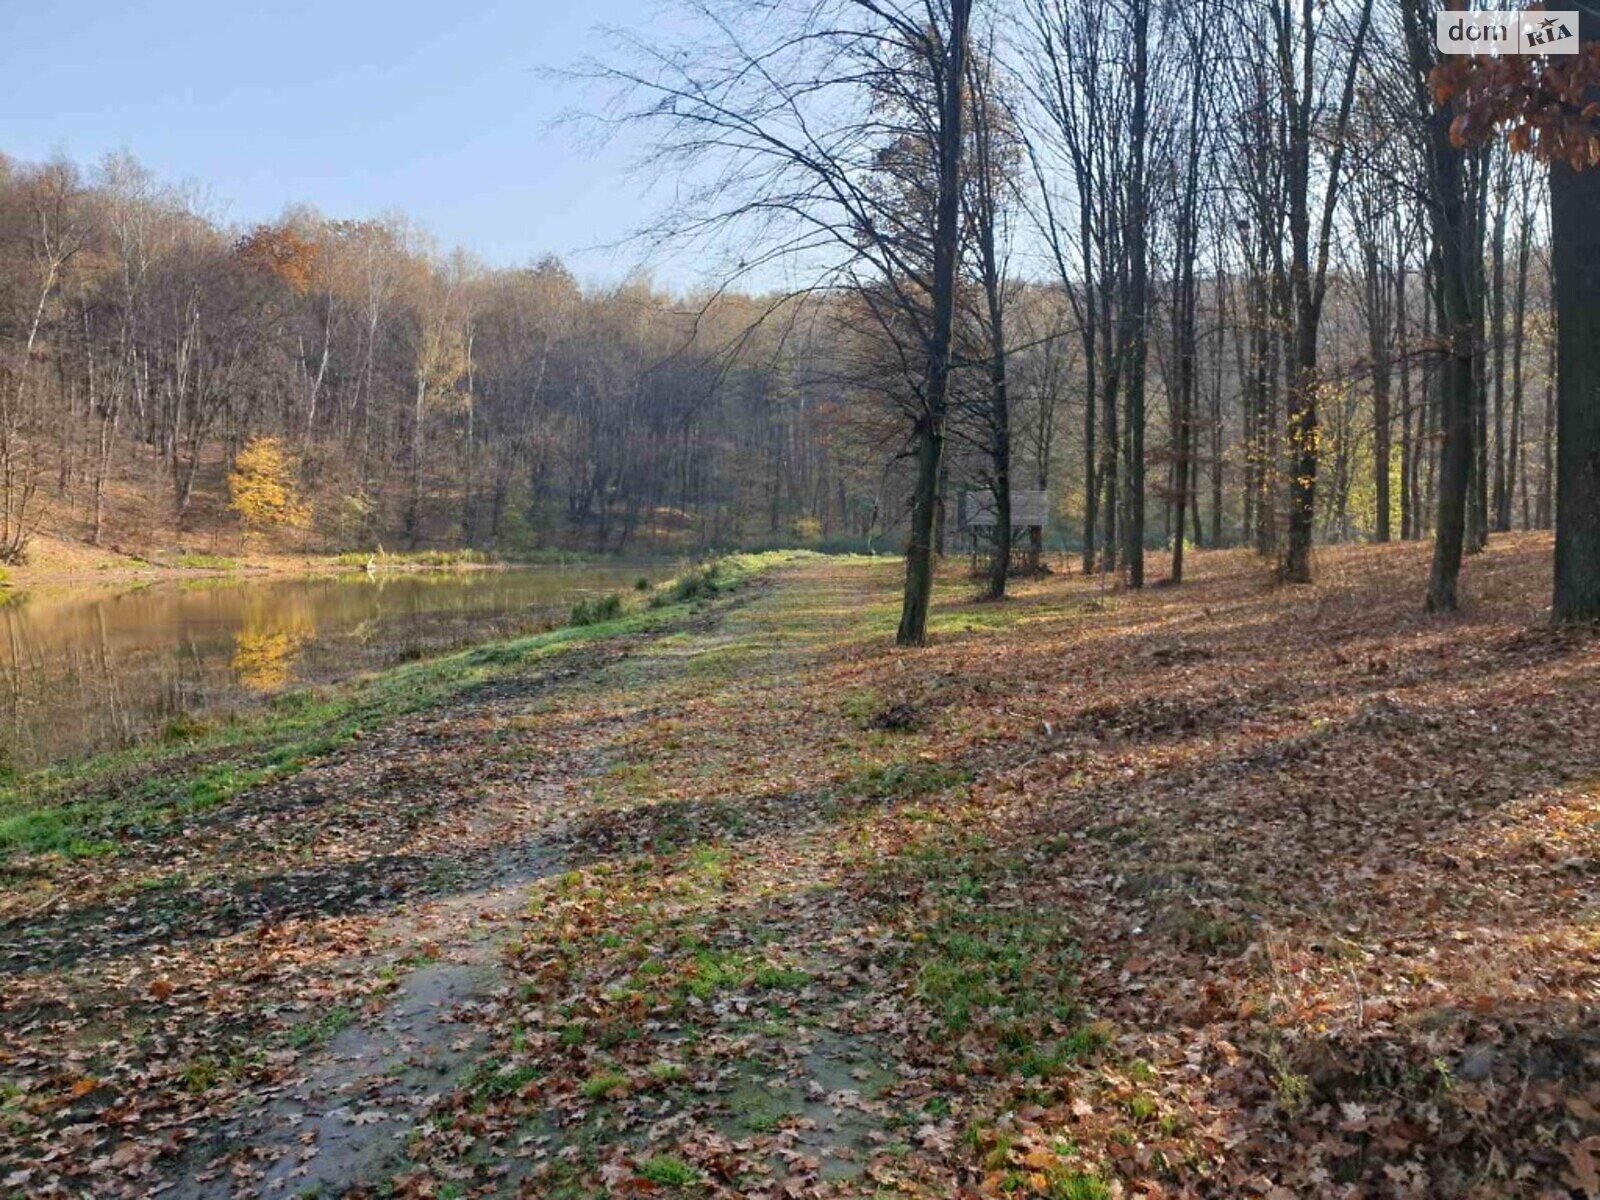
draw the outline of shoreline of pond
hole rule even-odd
[[[258,783],[293,773],[334,749],[398,717],[426,709],[532,663],[582,647],[671,628],[709,606],[724,604],[765,573],[796,558],[791,552],[731,556],[621,603],[616,611],[509,638],[493,638],[415,661],[398,663],[333,682],[289,687],[261,706],[226,721],[200,724],[176,737],[155,736],[127,746],[8,772],[0,762],[0,871],[14,853],[64,853],[71,856],[105,853],[106,842],[91,831],[114,825],[119,798],[137,800],[136,808],[163,808],[178,812],[209,808]]]
[[[593,623],[621,611],[625,601],[682,572],[685,564],[568,564],[468,563],[444,565],[435,562],[394,564],[400,569],[364,572],[336,562],[321,570],[288,572],[165,571],[121,580],[101,576],[7,593],[0,601],[0,744],[0,765],[27,770],[125,746],[169,730],[213,725],[260,706],[287,688],[324,686],[358,674],[553,629],[567,623]]]
[[[369,575],[377,577],[431,574],[447,575],[532,570],[682,569],[690,555],[581,555],[564,553],[516,558],[453,558],[454,552],[390,555],[360,552],[301,556],[244,556],[183,555],[177,561],[163,561],[107,552],[98,564],[63,566],[52,563],[6,567],[0,580],[0,605],[32,596],[49,596],[91,587],[121,590],[192,581],[311,580]]]

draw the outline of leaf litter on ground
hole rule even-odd
[[[1467,613],[1445,620],[1420,613],[1421,547],[1327,548],[1314,588],[1280,588],[1244,553],[1201,553],[1184,587],[1127,594],[1072,576],[1019,583],[1006,605],[977,605],[963,580],[942,582],[929,649],[893,651],[894,564],[808,559],[688,627],[598,650],[553,682],[534,666],[335,751],[293,780],[249,791],[179,835],[124,848],[114,859],[8,864],[4,1077],[4,1177],[21,1195],[135,1195],[209,1172],[231,1194],[256,1195],[276,1166],[215,1134],[265,1102],[295,1097],[351,1023],[376,1025],[429,945],[458,955],[474,922],[495,952],[443,1074],[401,1081],[361,1114],[387,1156],[321,1179],[331,1194],[382,1195],[1555,1197],[1593,1193],[1600,1150],[1600,645],[1592,632],[1547,627],[1548,537],[1500,538],[1470,565]],[[492,889],[516,901],[480,920],[475,896]]]

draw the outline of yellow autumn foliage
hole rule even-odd
[[[258,534],[280,529],[300,529],[310,525],[311,508],[298,494],[297,463],[279,438],[254,437],[240,450],[229,478],[230,508],[238,514],[248,532]]]

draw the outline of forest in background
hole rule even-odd
[[[127,157],[82,172],[66,162],[33,167],[0,162],[0,325],[8,401],[0,434],[0,559],[20,560],[41,528],[96,544],[146,544],[163,529],[177,542],[235,520],[226,475],[250,444],[270,438],[267,458],[297,495],[303,520],[283,519],[268,540],[297,548],[343,549],[456,545],[519,551],[550,545],[605,551],[863,535],[871,521],[872,482],[839,438],[841,391],[826,379],[806,376],[818,334],[791,321],[787,336],[749,329],[771,305],[759,297],[675,298],[642,281],[586,290],[554,259],[518,270],[488,270],[461,250],[445,255],[402,219],[346,223],[299,210],[272,224],[239,231],[217,225]]]
[[[599,550],[833,543],[854,546],[903,530],[909,478],[885,418],[884,385],[839,296],[673,295],[643,281],[586,289],[552,258],[525,269],[489,270],[464,251],[443,254],[403,219],[348,223],[303,210],[241,232],[217,225],[127,157],[82,171],[67,163],[0,165],[0,322],[10,394],[4,479],[9,557],[20,558],[37,529],[101,544],[141,544],[152,527],[184,537],[235,520],[224,476],[253,438],[279,439],[310,510],[310,531],[280,531],[285,545],[332,549],[460,545],[516,552],[546,545]],[[1440,440],[1433,285],[1413,214],[1393,210],[1375,189],[1356,190],[1341,231],[1323,333],[1331,402],[1325,444],[1332,468],[1317,522],[1326,540],[1420,538],[1431,528]],[[1200,339],[1188,385],[1171,335],[1153,337],[1154,433],[1148,459],[1159,473],[1155,545],[1171,544],[1177,464],[1186,457],[1190,545],[1274,544],[1278,535],[1285,319],[1251,264],[1258,248],[1217,232],[1210,245],[1217,269],[1195,287]],[[1550,527],[1554,387],[1547,237],[1537,215],[1542,183],[1530,162],[1486,151],[1476,176],[1485,213],[1485,356],[1496,368],[1480,394],[1490,529]],[[1012,353],[1013,465],[1021,486],[1051,489],[1055,548],[1084,546],[1086,354],[1059,285],[1009,282],[1020,347]],[[979,387],[971,387],[969,429],[952,449],[942,488],[952,520],[961,489],[990,486]],[[1173,289],[1157,270],[1158,304]]]

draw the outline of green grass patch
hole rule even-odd
[[[159,734],[161,741],[170,743],[191,741],[202,738],[216,730],[218,723],[187,713],[181,713],[168,721]]]
[[[1144,1093],[1137,1093],[1128,1100],[1127,1107],[1130,1116],[1134,1121],[1142,1124],[1154,1118],[1159,1113],[1159,1106],[1154,1097]]]
[[[900,924],[907,942],[900,964],[914,994],[930,1012],[929,1038],[945,1044],[979,1028],[997,1040],[1009,1059],[1008,1066],[1029,1076],[1048,1075],[1068,1060],[1085,1056],[1091,1048],[1070,1043],[1084,1020],[1076,997],[1080,955],[1063,914],[1027,901],[1025,887],[1031,872],[1025,858],[996,850],[984,838],[963,832],[959,813],[932,823],[894,858],[864,863],[869,887],[887,907],[885,917]]]
[[[616,1071],[602,1070],[590,1076],[581,1087],[582,1096],[592,1101],[601,1100],[627,1088],[629,1080],[626,1076]]]
[[[670,1156],[656,1156],[642,1161],[637,1166],[638,1174],[644,1179],[660,1187],[683,1188],[694,1186],[701,1182],[700,1172],[683,1160]]]
[[[706,1001],[720,992],[753,989],[778,991],[796,989],[811,981],[807,972],[769,962],[751,952],[705,949],[695,951],[683,966],[676,996],[680,1005],[690,996]]]
[[[849,722],[865,729],[872,719],[887,706],[880,692],[872,689],[857,689],[846,693],[839,703],[840,714]]]
[[[180,568],[189,570],[234,571],[240,566],[234,559],[218,555],[198,553],[186,553],[179,556],[177,564]]]
[[[728,556],[713,560],[657,587],[650,595],[648,605],[653,608],[661,608],[679,604],[704,602],[740,586],[752,575],[776,565],[815,555],[807,551],[780,551]]]
[[[1066,983],[1076,977],[1077,954],[1072,942],[1044,924],[1019,913],[955,912],[934,923],[928,930],[914,984],[915,993],[931,1007],[945,1034],[958,1035],[971,1028],[976,1018],[1004,1022],[1044,1015],[1069,1019],[1077,1014]]]
[[[648,1070],[651,1079],[657,1083],[664,1084],[681,1081],[686,1075],[686,1070],[681,1064],[665,1060],[660,1060],[651,1064]]]
[[[292,1029],[289,1036],[290,1045],[298,1049],[303,1049],[322,1046],[354,1022],[355,1013],[347,1007],[341,1006],[332,1009],[318,1018],[299,1024]]]
[[[515,1096],[538,1078],[539,1071],[531,1065],[515,1065],[492,1061],[479,1063],[468,1079],[468,1088],[476,1095],[487,1098],[503,1099]]]
[[[1045,1194],[1046,1200],[1111,1200],[1113,1191],[1102,1175],[1067,1169],[1058,1169],[1048,1173]]]
[[[966,786],[971,782],[972,775],[969,770],[941,763],[921,761],[896,761],[866,766],[844,785],[842,791],[874,800],[907,799],[938,794]]]

